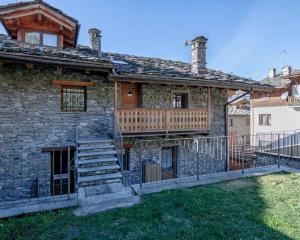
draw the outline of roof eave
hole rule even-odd
[[[113,65],[109,63],[95,63],[82,61],[74,59],[64,59],[52,57],[45,57],[30,55],[18,54],[14,54],[10,53],[0,52],[0,59],[8,62],[25,63],[30,63],[38,65],[48,65],[63,66],[76,69],[83,69],[95,71],[100,72],[104,72],[111,73],[113,68]]]
[[[214,80],[210,80],[176,77],[157,76],[143,75],[125,74],[127,75],[112,75],[110,79],[112,81],[134,82],[145,83],[151,83],[171,85],[173,84],[193,86],[212,87],[229,89],[240,90],[250,91],[265,92],[273,92],[274,87],[270,86],[266,86],[251,84],[240,83],[234,82],[222,82]]]

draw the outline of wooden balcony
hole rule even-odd
[[[121,132],[125,134],[150,133],[156,133],[183,132],[208,132],[209,128],[208,111],[207,109],[152,109],[137,108],[133,109],[118,109],[116,114],[119,127]]]
[[[288,97],[288,104],[289,106],[300,107],[300,98],[296,97]]]

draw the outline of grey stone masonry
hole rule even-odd
[[[0,172],[5,172],[0,177],[0,190],[6,189],[8,191],[1,191],[0,198],[11,199],[16,199],[30,196],[33,191],[29,186],[38,185],[39,189],[39,195],[49,195],[50,189],[50,176],[51,172],[50,153],[42,152],[41,148],[47,147],[73,145],[75,144],[75,131],[78,123],[80,135],[111,134],[113,123],[112,117],[113,111],[113,85],[106,81],[105,77],[97,74],[87,74],[73,70],[67,70],[59,71],[55,68],[45,67],[39,68],[35,67],[32,69],[17,65],[10,65],[10,67],[2,66],[0,70],[0,147],[1,151],[0,156]],[[54,86],[51,80],[66,80],[92,82],[96,83],[94,87],[87,87],[87,112],[74,113],[61,111],[61,86]]]

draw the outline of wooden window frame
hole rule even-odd
[[[72,86],[62,85],[61,88],[61,111],[64,112],[86,112],[87,110],[87,87],[85,86]],[[76,110],[72,109],[68,110],[69,109],[64,109],[64,89],[83,89],[84,91],[84,109],[82,110]]]
[[[259,114],[259,126],[271,126],[271,114]],[[264,123],[263,118],[265,116],[267,116],[269,119],[268,123]]]
[[[61,41],[62,35],[58,34],[59,33],[53,32],[42,31],[31,29],[33,30],[24,29],[23,35],[22,38],[22,42],[29,44],[35,45],[37,44],[27,43],[25,42],[26,34],[27,33],[39,33],[40,37],[40,41],[38,45],[39,46],[53,48],[64,47],[62,46],[61,45]],[[57,37],[57,42],[56,46],[52,46],[44,45],[44,34],[49,34],[58,36]]]
[[[178,90],[172,90],[171,93],[171,104],[172,108],[177,109],[189,109],[190,107],[190,96],[191,96],[189,91],[186,91],[182,90],[184,91]],[[187,95],[186,102],[187,100],[186,107],[179,108],[175,108],[173,104],[173,99],[174,101],[173,96],[176,95]]]

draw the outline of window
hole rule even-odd
[[[172,96],[172,100],[173,108],[188,108],[188,93],[174,93]]]
[[[233,119],[231,117],[230,122],[230,127],[233,127]]]
[[[25,33],[25,43],[34,44],[39,45],[40,43],[40,33],[38,32],[29,32]]]
[[[130,170],[130,148],[126,147],[128,148],[123,149],[125,150],[123,157],[123,166],[122,164],[123,170],[128,171]]]
[[[259,125],[266,126],[270,126],[271,124],[271,114],[259,114]]]
[[[57,35],[51,34],[43,34],[43,45],[46,46],[56,47],[58,42],[58,40]]]
[[[177,148],[176,146],[173,146],[169,147],[162,147],[161,152],[161,172],[162,178],[163,180],[168,179],[175,178],[177,173],[177,160],[176,162],[177,156]]]
[[[250,126],[250,118],[248,116],[246,119],[246,126]]]
[[[26,32],[24,42],[27,43],[32,44],[45,46],[56,47],[58,46],[58,37],[56,34],[52,34],[39,32]]]
[[[86,111],[87,93],[86,87],[65,86],[63,86],[61,92],[62,101],[62,105],[61,107],[62,111],[73,112],[81,112]]]

